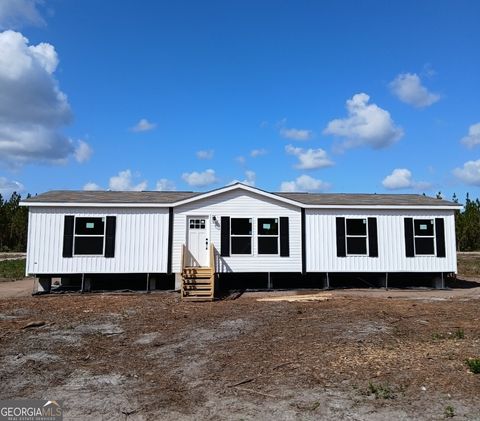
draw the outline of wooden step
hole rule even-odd
[[[214,299],[214,294],[212,289],[204,290],[198,290],[182,289],[182,293],[181,296],[182,300],[192,301],[201,300],[210,300],[210,301]]]
[[[183,297],[212,297],[212,295],[211,291],[198,291],[192,292],[184,291],[184,293]]]
[[[181,275],[185,278],[210,278],[212,274],[211,273],[210,271],[206,272],[190,271],[184,271]]]
[[[211,273],[211,270],[213,270],[209,267],[187,267],[182,269],[184,270],[182,271],[192,271],[200,273],[207,273],[205,272]]]
[[[185,289],[189,288],[190,289],[196,289],[194,288],[203,289],[213,289],[213,285],[209,283],[183,283],[183,288]]]
[[[213,288],[209,285],[184,285],[183,288],[184,291],[211,291],[212,289]]]
[[[211,278],[196,278],[190,279],[192,278],[186,278],[188,279],[183,279],[183,284],[186,285],[196,285],[194,284],[201,285],[211,285],[212,283],[210,279]]]

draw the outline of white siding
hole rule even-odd
[[[454,217],[454,210],[430,210],[426,211],[386,210],[359,211],[351,210],[324,210],[306,209],[306,272],[457,272]],[[376,217],[377,219],[379,257],[356,256],[342,257],[337,257],[336,250],[336,217]],[[405,257],[404,222],[404,217],[425,218],[445,217],[445,234],[446,258],[440,258],[433,256],[427,256]]]
[[[185,244],[187,236],[186,226],[187,216],[210,216],[210,240],[215,246],[217,251],[220,252],[220,221],[221,216],[253,218],[253,239],[252,244],[253,252],[251,256],[241,256],[219,257],[220,261],[216,269],[221,272],[301,272],[301,215],[300,208],[267,198],[260,195],[242,190],[234,190],[184,205],[174,209],[173,272],[180,272],[182,244]],[[289,235],[290,257],[258,255],[256,237],[256,218],[261,217],[283,217],[289,217]],[[217,219],[215,224],[212,219],[214,215]]]
[[[168,242],[168,209],[102,208],[39,208],[31,207],[29,213],[28,245],[27,254],[27,273],[32,274],[106,273],[163,273],[167,271]],[[115,258],[106,258],[102,256],[76,256],[69,258],[62,258],[63,245],[64,215],[93,216],[91,217],[117,216],[116,227]]]

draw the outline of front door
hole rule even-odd
[[[192,216],[187,218],[187,225],[188,233],[187,242],[188,252],[187,266],[209,266],[209,222],[208,217],[202,216]]]

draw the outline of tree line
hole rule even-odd
[[[26,251],[27,237],[28,213],[28,208],[19,206],[21,199],[21,195],[14,192],[8,200],[4,199],[0,193],[0,252],[4,252],[15,251],[22,252]],[[457,250],[462,251],[469,251],[480,250],[480,199],[471,200],[467,192],[463,210],[456,211],[455,218],[457,242]],[[458,199],[454,193],[452,200],[458,204]],[[440,192],[436,197],[441,198]],[[27,199],[31,196],[27,194]]]
[[[456,211],[455,217],[457,244],[457,250],[462,251],[473,251],[480,250],[480,201],[478,198],[475,200],[471,200],[467,192],[465,203],[464,201],[464,208],[460,211]],[[458,204],[458,199],[454,193],[452,200]]]
[[[21,252],[26,251],[28,216],[28,208],[19,206],[22,197],[14,191],[8,200],[4,199],[0,193],[0,252],[18,251]],[[27,198],[31,196],[28,194]]]

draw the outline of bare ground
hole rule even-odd
[[[26,253],[20,252],[0,252],[0,261],[22,259],[26,257]]]
[[[67,411],[65,419],[91,420],[202,419],[256,420],[331,419],[361,420],[410,419],[437,420],[446,417],[446,407],[451,407],[456,419],[480,420],[480,376],[468,372],[464,359],[480,356],[480,290],[474,289],[458,295],[448,291],[418,291],[406,296],[404,291],[334,291],[331,300],[320,302],[257,302],[258,293],[211,303],[181,303],[176,293],[128,294],[78,294],[0,299],[0,399],[33,397],[63,400]],[[46,321],[44,326],[22,330],[24,324],[35,320]]]

